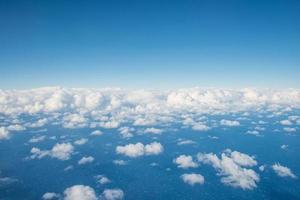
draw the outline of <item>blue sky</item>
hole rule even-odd
[[[300,72],[300,1],[295,0],[285,1],[272,0],[248,1],[244,0],[228,1],[62,1],[10,1],[0,0],[0,88],[28,88],[57,85],[69,87],[105,87],[112,86],[130,88],[171,88],[201,86],[208,87],[272,87],[279,88],[300,86],[299,76]]]

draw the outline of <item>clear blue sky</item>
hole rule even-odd
[[[27,88],[58,85],[69,87],[101,87],[114,86],[128,88],[171,88],[201,86],[210,87],[271,87],[275,88],[294,87],[300,88],[300,0],[235,0],[206,1],[146,0],[128,1],[122,0],[95,1],[91,0],[85,1],[40,0],[35,1],[25,0],[16,1],[12,0],[0,0],[0,88]]]

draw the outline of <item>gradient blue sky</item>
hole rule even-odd
[[[275,88],[300,87],[300,0],[241,0],[171,1],[156,0],[118,1],[110,0],[104,1],[65,1],[57,0],[27,1],[0,0],[0,88],[28,88],[46,86],[87,87],[101,87],[114,86],[128,88],[171,88],[201,86],[208,87],[270,87]]]

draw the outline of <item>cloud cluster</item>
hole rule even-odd
[[[276,163],[272,165],[272,168],[278,176],[283,177],[290,177],[295,179],[296,178],[298,177],[287,167],[283,166],[278,163]]]
[[[51,150],[40,150],[39,148],[33,147],[31,150],[31,154],[30,158],[33,159],[37,158],[40,159],[46,156],[51,156],[49,157],[55,158],[61,160],[69,160],[74,150],[74,148],[72,144],[70,143],[56,143]]]
[[[136,158],[134,157],[139,157],[145,155],[156,155],[162,153],[164,149],[162,145],[161,144],[157,142],[152,142],[154,143],[147,144],[145,145],[141,143],[131,144],[130,144],[123,146],[117,146],[116,149],[116,153],[118,154],[122,154],[129,157]]]
[[[251,167],[257,165],[257,163],[254,158],[246,154],[241,153],[236,151],[226,150],[222,153],[220,159],[216,154],[210,153],[206,154],[200,153],[197,155],[198,161],[202,163],[211,165],[217,170],[219,175],[222,176],[221,180],[224,184],[229,185],[235,187],[239,187],[243,189],[251,189],[255,188],[257,183],[260,179],[258,174],[253,170],[245,167]]]
[[[174,163],[178,165],[179,168],[187,169],[188,168],[194,168],[198,167],[198,165],[195,161],[194,163],[192,156],[186,155],[181,155],[179,156],[173,160]]]
[[[5,139],[9,138],[10,133],[25,128],[35,128],[44,126],[50,123],[59,124],[66,128],[80,128],[84,127],[99,128],[118,128],[125,125],[130,126],[144,126],[167,125],[171,123],[182,123],[183,126],[191,128],[198,131],[206,131],[212,128],[198,118],[202,114],[221,114],[252,111],[268,111],[278,113],[295,108],[300,108],[300,90],[293,89],[283,90],[260,90],[252,89],[230,90],[209,88],[211,89],[194,88],[165,91],[141,90],[127,90],[106,88],[102,89],[64,88],[58,87],[42,88],[27,90],[0,90],[0,115],[4,115],[8,118],[12,119],[10,124],[0,127],[0,139]],[[35,116],[36,121],[18,122],[19,117],[26,115]],[[228,126],[235,126],[239,125],[239,121],[222,120],[221,124]],[[294,124],[299,124],[300,119],[291,116],[289,120]],[[144,130],[150,133],[159,133],[162,131],[152,128]],[[124,129],[123,135],[129,137],[131,132]],[[282,124],[288,124],[285,120]],[[12,130],[7,129],[10,125]]]
[[[200,174],[191,173],[189,174],[185,174],[181,175],[182,180],[186,183],[191,185],[200,184],[200,185],[204,184],[204,180],[205,180],[203,176]]]

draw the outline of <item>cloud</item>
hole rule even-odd
[[[94,190],[94,189],[88,186],[82,185],[74,185],[74,186],[67,188],[64,192],[64,200],[96,200],[98,199]]]
[[[196,144],[196,142],[192,140],[180,140],[182,141],[178,141],[177,144],[178,145],[180,146],[183,145]]]
[[[42,141],[46,139],[46,136],[42,135],[44,136],[36,136],[32,137],[29,141],[29,143],[37,143]]]
[[[69,143],[56,143],[51,150],[40,150],[39,148],[33,147],[31,150],[31,154],[30,158],[33,159],[37,158],[40,159],[46,156],[50,156],[50,157],[59,159],[60,160],[66,160],[70,159],[70,157],[74,150],[74,147]]]
[[[260,179],[258,174],[254,170],[245,168],[246,166],[248,167],[256,165],[257,163],[252,157],[242,153],[236,151],[232,152],[229,150],[225,150],[221,155],[220,159],[216,154],[210,153],[206,154],[200,153],[197,155],[198,161],[207,164],[211,165],[218,171],[218,175],[222,176],[221,181],[223,183],[235,187],[239,187],[243,189],[252,189],[257,187],[257,183]]]
[[[128,163],[126,161],[122,160],[113,160],[113,163],[116,165],[125,165]]]
[[[192,127],[193,130],[198,131],[207,131],[211,129],[211,128],[206,125],[201,123],[196,123],[198,124],[194,124]]]
[[[163,133],[163,130],[151,127],[152,128],[146,128],[144,131],[144,133],[148,133],[159,134]]]
[[[120,200],[124,198],[124,192],[120,189],[105,189],[102,194],[100,198],[100,199],[107,200]]]
[[[179,168],[183,168],[185,169],[190,168],[194,168],[198,167],[198,165],[195,161],[194,163],[192,156],[182,155],[179,156],[175,159],[172,161],[176,164],[177,164]]]
[[[155,142],[145,145],[141,143],[131,144],[130,144],[123,146],[117,146],[116,149],[116,153],[118,154],[122,154],[129,157],[136,158],[134,157],[139,157],[145,155],[157,155],[163,152],[163,147],[160,143],[156,142]]]
[[[105,176],[103,175],[98,175],[96,176],[95,177],[96,181],[101,184],[103,185],[104,184],[112,183],[110,182],[112,181]]]
[[[83,145],[87,143],[88,141],[88,139],[84,138],[80,138],[82,139],[79,139],[75,141],[74,142],[75,145]]]
[[[9,132],[6,127],[0,127],[0,140],[3,139],[8,139],[9,137]]]
[[[289,120],[282,120],[281,119],[280,124],[286,126],[293,125],[291,121]]]
[[[284,150],[288,148],[288,147],[289,146],[284,144],[279,147]]]
[[[290,177],[295,179],[296,178],[298,177],[294,174],[293,173],[288,167],[283,166],[278,163],[276,163],[272,165],[272,168],[278,176],[283,177]]]
[[[82,157],[78,162],[79,165],[82,165],[93,162],[94,160],[95,159],[91,156],[86,156],[88,157]]]
[[[205,180],[203,176],[200,174],[191,173],[189,174],[185,174],[181,175],[181,179],[186,183],[192,185],[192,186],[196,184],[200,184],[200,185],[204,184],[204,180]]]
[[[122,127],[118,129],[119,131],[119,132],[123,138],[128,138],[133,137],[133,136],[132,132],[136,130],[135,129],[131,127]]]
[[[100,136],[104,133],[103,132],[99,130],[97,130],[93,131],[90,135],[96,136]]]
[[[296,128],[286,127],[284,127],[283,130],[287,132],[296,132]]]
[[[49,200],[56,199],[60,199],[60,194],[55,193],[51,192],[46,192],[48,193],[45,193],[42,197],[43,200]]]
[[[221,125],[226,126],[234,127],[235,126],[240,126],[240,122],[238,121],[232,120],[228,120],[222,119],[220,122]]]

